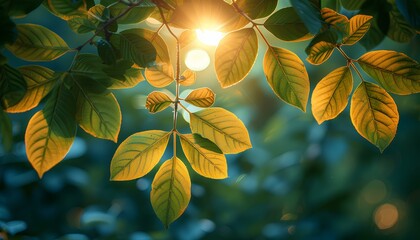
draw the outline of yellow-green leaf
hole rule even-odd
[[[135,34],[144,38],[149,41],[153,45],[156,50],[156,54],[157,54],[156,58],[156,62],[161,63],[166,63],[170,64],[170,58],[168,48],[165,42],[159,34],[158,32],[154,32],[146,29],[130,29],[123,32],[131,32],[129,33],[135,32]]]
[[[26,153],[29,161],[40,177],[47,171],[64,159],[74,140],[77,126],[74,119],[75,111],[75,101],[70,91],[61,83],[53,92],[49,98],[43,110],[36,113],[30,120],[26,129],[25,138]]]
[[[112,159],[110,168],[111,174],[111,180],[118,181],[130,180],[142,177],[143,176],[150,172],[159,161],[163,155],[167,146],[171,134],[172,133],[158,130],[151,130],[147,131],[141,132],[132,135],[122,142],[116,151]]]
[[[152,113],[156,113],[164,110],[169,106],[171,105],[173,101],[171,99],[166,93],[156,91],[149,94],[146,101],[146,108]]]
[[[203,137],[208,139],[215,143],[222,151],[224,153],[238,153],[246,150],[252,147],[248,132],[243,122],[232,113],[222,108],[209,108],[194,113],[190,113],[190,126],[193,133],[199,134]]]
[[[384,87],[387,91],[402,95],[406,95],[420,92],[420,64],[406,55],[398,52],[385,50],[379,50],[366,53],[357,60],[362,69],[367,73]]]
[[[68,0],[48,0],[44,1],[44,6],[46,6],[49,11],[56,16],[66,21],[76,16],[79,16],[83,14],[86,10],[87,4],[86,5],[86,0],[78,0],[74,1]]]
[[[193,90],[185,99],[185,101],[193,105],[200,107],[208,107],[212,106],[215,101],[215,95],[213,91],[209,88],[205,87],[206,88],[201,88]]]
[[[17,104],[22,100],[25,95],[27,86],[26,87],[26,82],[21,72],[7,64],[3,64],[5,65],[0,65],[0,101],[2,109],[7,109]]]
[[[179,43],[181,48],[185,48],[187,46],[191,43],[195,41],[197,38],[196,32],[193,30],[184,30],[186,31],[182,32],[179,38]]]
[[[246,28],[235,32],[230,33],[221,40],[215,52],[215,68],[218,80],[222,87],[229,87],[243,80],[252,68],[256,59],[258,51],[258,41],[256,33],[253,28]]]
[[[155,5],[151,3],[144,1],[143,2],[143,3],[138,6],[134,7],[129,11],[125,14],[123,15],[117,20],[119,24],[127,24],[138,23],[144,20],[150,16],[153,12],[155,8]],[[120,2],[119,2],[109,7],[110,12],[112,16],[118,16],[124,12],[128,8],[127,4]]]
[[[150,195],[152,206],[156,214],[166,228],[175,220],[180,217],[187,207],[191,197],[191,180],[187,169],[183,162],[176,157],[174,157],[164,162],[156,174],[152,183],[151,195]]]
[[[163,62],[145,69],[145,77],[148,82],[153,86],[158,88],[162,88],[167,86],[170,84],[174,81],[174,74],[172,65],[171,65],[167,63]]]
[[[55,59],[70,51],[70,49],[64,40],[58,35],[54,32],[42,26],[33,24],[19,24],[16,26],[18,33],[16,41],[12,44],[6,46],[9,51],[10,51],[16,56],[24,60],[31,61],[50,61]]]
[[[227,178],[227,164],[226,159],[224,155],[218,147],[214,143],[207,139],[203,138],[199,135],[195,134],[186,134],[184,135],[180,135],[181,145],[184,153],[187,159],[190,163],[193,169],[199,174],[205,177],[215,179],[222,179]]]
[[[49,93],[53,86],[55,82],[56,78],[53,71],[45,67],[39,66],[24,66],[19,68],[19,70],[22,74],[26,82],[27,86],[27,90],[25,94],[21,100],[17,104],[6,109],[7,112],[18,113],[28,111],[32,109],[37,106],[42,99]]]
[[[374,84],[367,82],[362,82],[357,88],[354,93],[351,100],[350,116],[353,124],[358,133],[370,142],[378,147],[382,152],[390,143],[393,139],[396,133],[399,120],[399,115],[396,104],[390,95],[385,90]]]
[[[318,83],[313,92],[311,101],[312,105],[312,112],[316,120],[319,124],[327,120],[333,119],[337,116],[344,110],[347,105],[349,96],[353,87],[353,81],[351,72],[350,68],[345,66],[346,67],[341,67],[333,71],[326,76]]]
[[[306,107],[309,95],[310,86],[309,79],[306,69],[303,63],[297,55],[290,51],[282,48],[270,47],[266,52],[263,63],[264,70],[268,83],[279,98],[292,105],[295,106],[303,111],[306,111]]]
[[[328,42],[322,41],[315,44],[310,48],[308,58],[307,56],[307,61],[314,65],[319,65],[323,63],[329,59],[333,52],[336,46],[333,44]]]
[[[404,17],[400,12],[395,4],[393,4],[393,8],[389,13],[390,18],[390,22],[389,29],[387,33],[387,36],[393,40],[399,42],[405,42],[407,43],[411,41],[416,35],[416,30],[408,23],[407,22]]]
[[[189,86],[195,83],[196,79],[196,73],[193,71],[189,69],[188,69],[184,71],[179,82],[182,86]]]
[[[373,18],[372,16],[364,15],[356,15],[350,19],[349,26],[349,35],[343,39],[342,43],[345,45],[352,45],[358,42],[368,31],[370,27],[370,23]]]
[[[333,10],[329,8],[322,8],[321,11],[321,15],[325,22],[332,26],[341,32],[347,34],[349,33],[349,19],[345,16],[341,14],[340,14]]]

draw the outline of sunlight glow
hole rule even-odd
[[[207,45],[212,46],[217,46],[222,38],[223,38],[223,33],[221,32],[209,30],[205,30],[197,29],[196,31],[197,37],[201,42]]]
[[[195,49],[190,51],[189,51],[186,56],[185,61],[186,66],[193,71],[200,71],[204,70],[209,66],[210,62],[210,57],[206,51],[199,49]]]

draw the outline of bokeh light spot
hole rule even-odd
[[[210,62],[210,58],[207,52],[203,50],[199,49],[195,49],[188,52],[185,59],[185,63],[188,68],[194,71],[202,71],[206,69],[209,66]]]
[[[397,223],[399,215],[398,210],[394,205],[390,204],[387,203],[380,206],[375,212],[374,217],[375,223],[379,229],[383,230],[388,229],[392,227]]]

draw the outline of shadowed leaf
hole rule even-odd
[[[0,101],[2,109],[7,109],[18,104],[22,100],[26,93],[26,82],[21,72],[5,63],[4,65],[0,65]]]
[[[255,19],[262,18],[269,16],[275,9],[277,5],[278,0],[255,0],[251,1],[247,0],[237,0],[236,3],[242,11],[244,11],[251,19]]]
[[[344,38],[342,42],[345,45],[352,45],[356,43],[368,32],[370,25],[370,21],[373,19],[372,16],[362,15],[357,15],[353,17],[352,17],[349,24],[350,28],[349,32],[349,36]]]

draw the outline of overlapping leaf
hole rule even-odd
[[[410,58],[405,54],[387,50],[379,50],[366,53],[357,60],[362,69],[367,73],[384,87],[387,91],[401,95],[405,95],[420,92],[420,65],[414,60]]]
[[[183,86],[189,86],[195,83],[196,79],[196,73],[193,71],[189,69],[188,69],[183,72],[180,81],[179,79],[179,83]]]
[[[155,5],[147,1],[143,1],[143,3],[138,6],[132,8],[129,12],[118,19],[118,23],[121,24],[127,24],[138,23],[146,19],[152,14],[155,9]],[[110,12],[112,16],[118,16],[126,10],[128,6],[121,2],[119,2],[109,7]],[[104,1],[107,2],[111,2],[109,1]],[[103,0],[102,3],[104,2]],[[114,2],[116,1],[111,1]]]
[[[48,61],[53,60],[57,58],[70,51],[70,49],[64,40],[58,35],[52,31],[42,26],[33,24],[18,24],[17,27],[18,33],[18,37],[14,43],[6,46],[14,55],[22,59],[29,61]]]
[[[206,108],[204,107],[209,107],[213,105],[215,101],[215,95],[213,91],[209,88],[199,88],[201,89],[196,89],[191,92],[185,99],[185,101],[191,104],[196,106]]]
[[[390,95],[385,90],[374,84],[367,82],[362,82],[357,88],[354,93],[351,100],[350,116],[353,124],[359,134],[378,147],[382,152],[390,143],[393,139],[396,133],[399,120],[399,115],[396,104]]]
[[[187,159],[190,163],[192,167],[196,172],[205,177],[215,179],[223,179],[227,177],[227,166],[226,159],[224,155],[218,147],[212,142],[196,134],[186,134],[184,135],[180,135],[181,145],[185,155]]]
[[[190,114],[190,126],[193,133],[199,134],[203,137],[208,139],[215,143],[222,151],[224,153],[238,153],[246,150],[252,147],[248,132],[245,126],[239,118],[238,118],[232,113],[222,108],[209,108]]]
[[[176,157],[174,157],[164,162],[156,174],[152,183],[151,200],[152,205],[155,212],[166,228],[182,214],[188,206],[191,196],[191,180],[187,169],[183,162]]]
[[[100,23],[106,21],[106,19],[103,19],[103,14],[106,8],[102,5],[98,4],[89,9],[89,11],[84,15],[77,16],[70,18],[67,22],[72,30],[80,34],[95,31]]]
[[[0,102],[3,109],[9,108],[19,103],[25,95],[27,86],[26,87],[26,82],[22,74],[16,69],[7,64],[3,64],[5,65],[0,65]]]
[[[331,72],[318,83],[313,92],[311,101],[312,105],[312,112],[316,120],[319,124],[327,120],[333,119],[337,116],[344,110],[347,105],[349,96],[353,87],[353,81],[351,72],[350,68],[346,66],[347,67],[341,67]]]
[[[315,34],[319,32],[319,31],[322,27],[321,15],[319,9],[318,3],[315,3],[315,1],[299,0],[289,0],[292,5],[296,10],[296,12],[302,20],[309,31],[310,33]]]
[[[236,3],[240,9],[246,13],[251,19],[255,19],[262,18],[269,16],[275,9],[277,5],[278,0],[255,0],[251,1],[247,0],[237,0]]]
[[[56,16],[59,17],[64,20],[68,20],[74,17],[82,15],[86,10],[87,8],[86,0],[77,0],[73,1],[67,0],[48,0],[44,1],[44,6],[46,6],[49,11]]]
[[[168,48],[165,42],[159,34],[158,32],[154,32],[146,29],[141,29],[138,28],[134,29],[126,30],[123,32],[132,33],[133,33],[149,41],[154,47],[156,51],[156,61],[159,63],[166,63],[170,64],[170,58]]]
[[[356,43],[368,32],[370,25],[370,21],[373,19],[372,16],[362,15],[359,14],[351,18],[349,24],[349,36],[343,39],[342,43],[346,45],[352,45]]]
[[[174,80],[174,74],[172,65],[162,62],[150,67],[146,68],[145,73],[146,80],[153,86],[158,88],[162,88],[167,86],[173,82]]]
[[[258,41],[256,33],[253,28],[246,28],[235,32],[230,33],[221,40],[215,52],[215,68],[218,80],[222,87],[229,87],[243,80],[250,71],[256,59],[258,51]]]
[[[349,19],[345,16],[341,14],[340,14],[333,10],[328,8],[325,8],[321,9],[321,15],[325,22],[332,26],[338,30],[343,33],[348,34],[350,29],[349,28]]]
[[[168,95],[162,92],[160,92],[154,91],[148,95],[146,102],[146,108],[152,113],[156,113],[164,110],[171,105],[173,101],[171,99]]]
[[[306,107],[309,95],[310,86],[309,85],[309,78],[305,67],[303,63],[296,54],[288,50],[282,48],[270,47],[266,52],[263,63],[264,69],[263,69],[269,84],[278,97],[279,97],[286,102],[306,112]]]
[[[111,180],[117,181],[130,180],[142,177],[152,170],[153,167],[157,164],[164,153],[170,137],[171,133],[158,130],[151,130],[149,131],[140,132],[132,135],[122,142],[116,151],[112,159],[110,168],[111,174]]]

